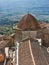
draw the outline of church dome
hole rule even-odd
[[[30,14],[26,14],[28,15],[23,16],[19,23],[18,22],[17,28],[24,30],[36,30],[41,28],[36,18]]]

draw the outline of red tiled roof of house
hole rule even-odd
[[[6,39],[6,41],[2,40],[1,42],[0,40],[0,49],[2,49],[7,46],[8,42]]]
[[[26,39],[28,40],[26,40],[22,42],[20,42],[19,47],[19,65],[48,65],[48,63],[47,59],[46,59],[42,49],[39,45],[37,41]]]
[[[41,28],[38,22],[35,17],[30,14],[26,14],[28,15],[23,16],[19,23],[18,22],[17,28],[24,30],[36,30]],[[15,27],[15,29],[16,29],[16,28]]]
[[[47,50],[47,47],[42,46],[42,49],[44,53],[45,57],[48,62],[49,65],[49,54]]]
[[[6,41],[7,39],[8,43],[7,46],[13,46],[14,44],[14,38],[11,36],[7,36],[3,39]]]
[[[48,63],[46,59],[42,49],[38,44],[39,43],[33,43],[33,41],[31,45],[32,49],[32,52],[34,57],[35,65],[48,65]]]
[[[30,50],[29,45],[27,40],[26,42],[22,43],[24,42],[20,43],[19,48],[19,65],[34,65],[33,62],[30,52]]]
[[[3,38],[3,41],[1,38],[0,45],[0,49],[2,49],[7,46],[13,46],[14,44],[14,39],[12,37],[8,36],[7,36]]]
[[[40,28],[49,28],[49,23],[43,22],[42,22],[38,24],[42,27]]]

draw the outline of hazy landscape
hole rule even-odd
[[[0,19],[7,19],[8,18],[10,20],[14,20],[12,21],[19,20],[24,14],[31,13],[32,14],[39,19],[40,19],[44,18],[49,17],[49,0],[40,0],[42,1],[36,0],[38,1],[34,0],[33,1],[31,0],[28,1],[28,0],[23,1],[25,0],[20,0],[22,1],[18,0],[9,0],[11,1],[6,0],[2,1],[4,0],[0,1]]]
[[[13,24],[16,24],[22,17],[23,16],[26,14],[30,13],[31,14],[37,18],[37,20],[43,21],[41,20],[43,20],[47,22],[49,22],[49,0],[39,0],[41,1],[37,0],[38,1],[34,0],[28,0],[30,1],[26,0],[9,0],[11,1],[7,0],[1,0],[0,3],[0,26],[3,25],[8,25],[13,26]]]

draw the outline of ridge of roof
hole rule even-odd
[[[15,29],[18,29],[16,28],[23,30],[34,30],[41,29],[41,28],[36,18],[30,14],[26,14],[28,15],[24,15],[18,24]]]

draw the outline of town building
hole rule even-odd
[[[37,38],[42,38],[42,33],[41,28],[36,18],[30,14],[26,14],[28,15],[23,16],[19,23],[14,27],[15,33],[15,37],[16,41],[21,41],[23,39],[28,38],[26,37]]]
[[[14,27],[15,33],[14,31],[15,35],[15,44],[17,49],[16,50],[16,64],[19,65],[48,65],[49,63],[49,53],[47,51],[47,47],[42,43],[44,43],[46,39],[44,41],[44,37],[43,28],[42,29],[36,18],[30,14],[26,14],[28,15],[23,16],[19,23]],[[41,45],[42,45],[42,46],[41,47]]]

